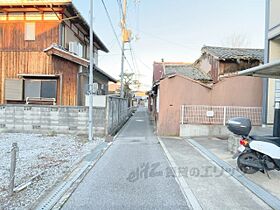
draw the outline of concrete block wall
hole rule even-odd
[[[52,106],[21,105],[0,105],[0,131],[25,132],[51,132],[71,134],[87,134],[88,126],[88,107],[74,107]],[[106,126],[106,108],[94,107],[93,111],[94,127],[94,133],[97,135],[107,135]]]
[[[233,134],[230,134],[228,138],[228,151],[232,153],[233,154],[235,154],[236,153],[239,146],[240,146],[239,142],[240,142],[241,137]]]

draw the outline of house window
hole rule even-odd
[[[31,21],[38,20],[42,20],[42,14],[38,12],[30,12],[26,13],[25,19],[30,21],[31,19]]]
[[[8,101],[22,101],[23,97],[23,80],[21,79],[5,79],[5,100]]]
[[[7,16],[6,13],[1,13],[0,11],[0,20],[7,20]]]
[[[55,12],[47,12],[45,13],[44,14],[44,20],[59,20],[58,16],[57,18],[57,14],[53,13]],[[60,17],[62,17],[60,16],[62,15],[58,14]]]
[[[94,48],[94,57],[95,65],[99,66],[98,65],[98,52],[97,48]]]
[[[52,98],[56,99],[57,95],[57,80],[43,80],[28,79],[26,80],[25,81],[24,90],[24,94],[25,100],[27,97],[32,98]]]
[[[33,41],[35,40],[36,30],[35,23],[33,22],[27,22],[29,23],[25,23],[25,40],[28,41]]]
[[[66,25],[62,24],[60,26],[60,45],[65,48],[66,48],[65,37],[65,26]]]
[[[12,13],[8,13],[8,16],[9,20],[16,20],[16,21],[20,20],[24,20],[24,13],[22,12],[14,12],[16,13],[10,12]]]

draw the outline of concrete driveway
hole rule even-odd
[[[216,138],[209,137],[209,138],[205,137],[201,137],[199,138],[194,138],[195,141],[207,149],[221,159],[229,164],[233,167],[237,169],[237,160],[232,159],[232,155],[227,149],[227,141]],[[270,180],[267,176],[267,175],[260,172],[253,174],[245,174],[243,175],[266,190],[273,195],[279,198],[280,200],[280,188],[278,187],[280,179],[280,172],[275,170],[269,172]]]
[[[203,209],[267,209],[271,209],[271,208],[246,188],[224,171],[223,169],[216,165],[191,146],[188,142],[178,138],[161,138],[161,141],[174,161],[176,165],[176,175],[183,177],[188,186],[191,190]]]

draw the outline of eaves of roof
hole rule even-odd
[[[72,2],[72,0],[42,0],[29,0],[24,1],[18,0],[19,1],[11,0],[0,0],[0,10],[2,7],[2,9],[7,7],[10,9],[15,8],[19,9],[18,12],[21,9],[30,8],[42,7],[42,6],[50,8],[56,7],[65,8],[71,15],[73,17],[77,16],[78,17],[70,21],[75,21],[80,24],[87,33],[90,34],[90,27],[86,20],[76,7]],[[108,49],[98,36],[97,36],[93,31],[94,43],[97,48],[98,49],[108,53],[109,51]]]
[[[84,27],[87,30],[85,31],[90,31],[90,27],[88,23],[79,11],[75,6],[73,3],[71,3],[67,5],[67,9],[68,9],[70,13],[72,13],[73,16],[77,15],[79,17],[80,21],[80,22]],[[107,53],[109,52],[108,48],[105,45],[95,33],[93,31],[93,36],[94,42],[99,46],[95,46],[100,48],[99,49]]]
[[[82,66],[87,67],[89,66],[90,61],[84,58],[82,58],[64,49],[62,49],[55,45],[52,45],[43,51],[49,55],[54,55],[64,59]],[[101,69],[99,67],[95,66],[95,70],[109,79],[109,81],[111,81],[115,83],[117,82],[117,80],[107,73]]]

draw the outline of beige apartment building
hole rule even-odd
[[[240,75],[255,76],[264,78],[263,107],[263,124],[274,124],[274,111],[280,103],[280,12],[280,0],[266,0],[266,23],[265,42],[264,65],[255,67],[244,71],[239,72]]]
[[[268,41],[268,48],[267,52],[268,54],[267,59],[268,57],[268,63],[271,63],[276,62],[280,60],[280,12],[279,14],[280,8],[280,1],[278,0],[271,0],[267,3],[269,3],[269,11],[267,11],[269,15],[269,22],[268,20],[269,25],[267,37]],[[274,117],[274,111],[275,101],[280,101],[280,80],[276,79],[269,79],[268,84],[267,106],[267,123],[269,124],[273,123]]]

